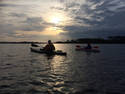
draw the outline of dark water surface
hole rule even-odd
[[[47,56],[43,54],[39,54],[30,52],[30,48],[29,50],[30,45],[24,44],[0,44],[0,94],[125,94],[125,45],[116,44],[106,45],[108,44],[99,45],[101,52],[99,53],[89,53],[77,51],[74,50],[75,46],[75,44],[56,44],[56,48],[60,50],[66,51],[68,55],[66,57],[64,56]]]

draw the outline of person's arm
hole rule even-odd
[[[55,46],[53,44],[54,49],[55,51]]]
[[[45,45],[46,46],[42,48],[45,50],[48,49],[48,45]]]
[[[53,50],[55,50],[55,46],[53,44]]]

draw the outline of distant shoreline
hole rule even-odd
[[[84,44],[88,43],[97,44],[125,44],[125,36],[111,36],[106,39],[100,38],[81,38],[73,40],[58,41],[54,42],[54,44]],[[46,42],[40,42],[34,41],[36,42],[32,41],[27,41],[13,42],[1,41],[0,44],[29,44],[33,43],[38,44],[46,44]]]
[[[102,43],[104,42],[100,43],[102,42],[90,42],[89,43],[94,44],[125,44],[125,42],[108,42]],[[62,42],[58,43],[59,42],[54,42],[54,44],[86,44],[89,42]],[[32,44],[28,42],[29,43],[17,42],[0,42],[0,44]],[[47,44],[45,43],[39,43],[35,42],[35,44]]]

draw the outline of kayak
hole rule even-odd
[[[35,44],[31,44],[32,47],[39,47],[39,46]]]
[[[62,55],[66,56],[68,54],[65,52],[63,52],[60,50],[55,51],[51,52],[45,51],[44,49],[33,47],[30,48],[31,52],[41,53],[41,54],[54,55]]]
[[[100,52],[100,50],[96,48],[88,49],[79,47],[78,49],[78,46],[75,50],[79,51],[92,52]]]

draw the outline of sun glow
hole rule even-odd
[[[61,28],[57,27],[49,27],[45,29],[42,33],[42,35],[54,35],[52,36],[56,35],[61,34],[59,33],[64,32]]]
[[[55,36],[61,34],[62,32],[66,32],[67,31],[63,30],[63,26],[64,27],[67,25],[69,25],[71,19],[68,15],[68,14],[63,11],[59,11],[53,10],[51,12],[47,12],[46,15],[45,13],[43,17],[42,15],[42,17],[47,24],[46,28],[44,30],[41,34],[46,35],[50,35]]]
[[[61,18],[55,17],[53,17],[50,22],[55,24],[59,24],[61,22]]]
[[[61,26],[64,25],[62,26],[66,25],[66,22],[68,22],[68,18],[66,14],[64,12],[60,12],[56,11],[58,12],[52,12],[54,13],[50,12],[52,13],[48,13],[43,17],[46,22],[49,23],[56,25],[56,26],[61,25]]]
[[[51,16],[50,17],[48,21],[50,23],[57,25],[64,25],[64,21],[66,20],[64,15],[58,14]]]

